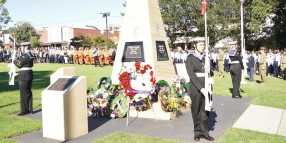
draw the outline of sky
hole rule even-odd
[[[105,28],[105,19],[98,13],[109,12],[112,14],[108,17],[108,23],[111,24],[121,25],[123,21],[123,17],[121,15],[125,10],[123,3],[127,0],[7,0],[4,6],[7,8],[12,19],[12,21],[2,29],[7,29],[15,25],[15,23],[22,21],[27,21],[31,23],[37,30],[41,30],[44,27],[50,28],[59,26],[74,25],[92,25],[97,27],[101,29]]]

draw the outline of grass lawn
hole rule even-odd
[[[260,77],[255,75],[253,84],[247,83],[249,84],[241,85],[241,95],[244,97],[254,97],[252,104],[260,105],[264,106],[280,108],[286,109],[286,81],[284,80],[272,77],[267,77],[266,79],[266,83],[265,85],[259,84],[261,79],[260,78]],[[218,73],[216,71],[214,78],[215,83],[214,84],[213,88],[214,92],[214,95],[229,96],[233,95],[232,94],[232,83],[231,78],[229,73],[225,73],[225,78],[220,78],[218,77]],[[248,77],[246,77],[246,81],[248,81]]]
[[[286,141],[286,137],[281,136],[277,135],[273,135],[265,133],[258,132],[247,130],[239,129],[235,128],[231,128],[226,131],[226,132],[219,140],[218,142],[221,143],[285,143]]]
[[[123,133],[117,132],[107,136],[106,136],[100,139],[94,141],[93,143],[125,143],[129,142],[138,143],[179,143],[179,141],[166,140],[159,138],[153,138],[145,136],[139,135],[134,135]]]
[[[8,138],[37,130],[42,128],[42,122],[21,117],[12,116],[10,115],[20,111],[20,107],[19,88],[18,79],[15,80],[15,86],[8,86],[8,71],[7,64],[0,63],[0,134],[0,142],[14,142]],[[58,69],[62,67],[76,67],[76,75],[87,76],[87,86],[96,88],[99,78],[106,76],[110,76],[112,72],[112,66],[100,67],[81,65],[48,64],[35,64],[34,69],[34,78],[32,87],[34,103],[34,109],[41,107],[41,102],[37,100],[41,98],[41,93],[49,84],[49,76]],[[286,109],[286,81],[275,78],[267,78],[267,84],[263,86],[257,83],[244,85],[241,86],[242,92],[242,96],[255,98],[253,104],[282,108]],[[150,137],[132,135],[120,133],[116,133],[95,141],[96,142],[112,142],[116,141],[125,142],[127,138],[132,141],[137,142],[160,142],[170,142],[165,140],[156,138],[148,138]],[[218,73],[215,73],[215,77],[214,94],[217,95],[231,96],[231,80],[229,74],[225,73],[226,77],[224,79],[218,78]],[[220,142],[225,142],[232,138],[237,137],[236,132],[241,135],[240,140],[244,141],[244,135],[247,141],[248,133],[252,131],[233,129],[229,129],[226,133],[220,140]],[[278,136],[255,132],[255,136],[265,136],[269,141]],[[261,142],[265,141],[258,138],[254,138],[254,142]],[[285,143],[285,138],[280,137]],[[256,75],[255,80],[259,79]],[[169,141],[172,142],[176,141]]]

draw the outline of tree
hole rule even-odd
[[[30,40],[31,46],[33,48],[39,47],[41,45],[39,40],[37,36],[33,36]]]
[[[95,36],[93,39],[93,44],[91,45],[98,47],[105,47],[106,45],[106,37],[102,36]],[[113,40],[109,39],[108,40],[108,48],[115,48],[116,46]]]
[[[286,38],[285,40],[286,32],[286,14],[285,16],[286,10],[286,1],[284,0],[274,0],[275,2],[274,8],[272,8],[276,11],[274,11],[275,15],[273,18],[274,24],[275,24],[273,28],[272,27],[273,33],[273,40],[274,38],[276,48],[281,50],[285,48],[286,48]]]
[[[5,4],[7,0],[0,0],[0,14],[1,12],[0,17],[0,29],[2,29],[2,27],[6,25],[11,21],[11,16],[10,18],[9,13],[7,9],[4,5]]]
[[[204,17],[201,13],[202,3],[201,5],[201,0],[193,0],[189,1],[183,0],[161,0],[160,3],[161,12],[164,23],[166,27],[166,31],[167,35],[171,40],[171,46],[175,40],[176,40],[177,36],[190,36],[195,37],[197,36],[204,37]],[[228,36],[236,37],[238,32],[237,26],[238,20],[239,6],[239,2],[235,1],[225,0],[213,0],[208,2],[208,34],[210,38],[210,44],[212,45],[219,40],[224,38]]]
[[[17,43],[27,42],[31,40],[30,39],[34,36],[38,36],[35,28],[28,22],[19,22],[17,23],[16,23],[14,27],[9,28],[9,32],[14,36],[17,37]]]

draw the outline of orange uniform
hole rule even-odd
[[[93,50],[89,50],[90,63],[93,64],[95,64],[95,61],[93,55]]]
[[[104,52],[104,54],[105,64],[108,65],[109,63],[109,53],[106,49]]]
[[[74,64],[78,64],[78,51],[76,49],[73,53],[73,62]]]
[[[98,50],[98,59],[101,66],[102,64],[102,51],[100,50]]]
[[[85,64],[90,64],[89,50],[85,49],[87,50],[83,50],[85,51],[83,52]]]
[[[83,64],[83,58],[84,60],[83,54],[83,50],[81,50],[83,49],[79,50],[78,55],[79,59],[79,63],[82,64]]]

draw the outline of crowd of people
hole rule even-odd
[[[87,48],[79,47],[81,48],[53,47],[38,47],[40,48],[35,48],[31,49],[31,53],[33,54],[34,58],[34,63],[50,63],[71,64],[82,64],[99,66],[108,65],[113,65],[113,61],[115,60],[116,53],[116,49],[109,49],[109,50],[102,48],[91,47]],[[14,50],[11,46],[10,48],[0,48],[0,62],[7,62],[5,63],[11,62],[11,56]],[[21,49],[23,48],[17,48],[17,57],[21,55],[22,55],[23,51]]]
[[[282,78],[284,74],[283,73],[283,64],[286,64],[286,61],[283,62],[283,58],[286,56],[286,49],[281,51],[277,50],[272,51],[270,48],[269,50],[265,51],[266,57],[266,76],[271,77],[273,77]],[[214,71],[220,72],[220,77],[224,77],[224,72],[230,72],[230,66],[229,49],[224,50],[220,48],[218,50],[214,51],[210,51],[211,69]],[[258,51],[247,51],[246,62],[247,73],[248,73],[250,82],[251,81],[253,81],[253,76],[254,74],[259,75],[260,73],[259,69],[260,61],[260,57],[261,53]],[[173,63],[185,63],[188,55],[194,50],[171,50],[171,56],[173,60]]]

